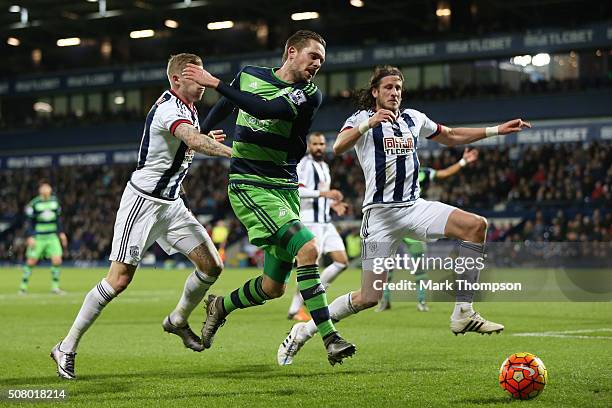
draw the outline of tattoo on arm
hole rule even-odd
[[[182,122],[175,130],[174,135],[185,143],[190,148],[198,152],[211,156],[227,157],[227,158],[231,157],[232,150],[227,146],[214,140],[207,135],[201,133],[193,126]]]

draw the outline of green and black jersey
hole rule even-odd
[[[275,100],[275,104],[282,113],[270,112],[260,112],[256,109],[249,109],[251,113],[241,108],[237,116],[230,170],[230,182],[238,182],[272,188],[298,188],[297,164],[306,152],[307,143],[306,138],[313,121],[314,116],[322,101],[322,94],[313,82],[287,83],[280,79],[273,68],[248,66],[240,71],[231,85],[235,89],[255,95],[267,101]]]
[[[60,219],[61,211],[61,207],[56,197],[53,195],[46,199],[38,196],[31,200],[26,207],[25,211],[29,221],[28,236],[33,236],[55,234],[62,232],[62,227]]]

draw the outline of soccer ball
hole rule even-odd
[[[538,357],[533,354],[525,352],[521,352],[510,355],[503,363],[500,368],[499,375],[499,385],[514,398],[523,400],[535,398],[542,392],[548,380],[548,373],[543,363]]]

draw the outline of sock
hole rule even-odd
[[[384,289],[383,292],[383,300],[388,303],[390,302],[390,291],[387,285]],[[392,282],[393,272],[393,270],[389,270],[387,273],[387,281],[388,283]]]
[[[186,326],[188,318],[197,305],[201,302],[209,288],[210,288],[218,278],[209,276],[203,272],[196,270],[187,277],[182,295],[177,305],[170,315],[170,321],[174,326],[181,327]]]
[[[479,257],[484,258],[485,256],[485,244],[480,244],[463,241],[459,242],[458,257],[475,259]],[[470,269],[466,268],[463,274],[457,274],[455,280],[464,280],[471,284],[477,283],[479,280],[480,269],[474,267]],[[473,303],[474,291],[465,289],[460,290],[456,289],[456,302],[465,303]],[[475,261],[471,264],[477,264]]]
[[[333,263],[327,266],[321,274],[320,280],[323,285],[327,289],[330,283],[332,283],[339,274],[347,268],[347,264],[337,262],[333,262]]]
[[[353,306],[351,298],[351,294],[350,292],[337,298],[329,305],[329,311],[330,317],[333,322],[337,322],[353,314],[359,313]],[[310,338],[317,332],[317,326],[313,320],[307,321],[306,330]]]
[[[25,264],[23,267],[23,273],[20,288],[22,290],[27,290],[29,285],[29,280],[32,273],[32,269],[29,265]]]
[[[233,291],[229,296],[225,296],[223,300],[223,305],[226,313],[228,314],[241,307],[241,309],[255,306],[262,305],[270,298],[262,289],[262,285],[263,275],[261,275],[248,281],[241,287]]]
[[[427,278],[427,273],[422,271],[419,271],[419,272],[415,274],[415,277],[417,285],[417,302],[420,303],[424,303],[426,300],[426,291],[425,289],[420,287],[420,281],[428,279]]]
[[[297,280],[298,288],[306,305],[319,332],[324,340],[337,332],[330,317],[325,289],[321,282],[316,263],[311,265],[305,265],[297,267]]]
[[[338,262],[332,262],[321,274],[320,280],[326,290],[331,282],[332,283],[339,274],[347,268],[346,264]],[[299,290],[293,297],[288,313],[289,315],[293,315],[297,313],[304,303]]]
[[[473,308],[472,303],[468,302],[456,302],[455,305],[453,313],[451,317],[451,319],[456,320],[462,319],[466,317],[471,316],[474,312]]]
[[[52,266],[51,268],[52,282],[52,289],[59,289],[60,270],[59,266]]]
[[[67,335],[63,340],[60,347],[62,352],[75,352],[81,338],[88,329],[93,323],[99,315],[104,307],[117,295],[111,285],[103,278],[86,296],[79,312],[74,322]]]
[[[296,292],[293,297],[288,313],[290,315],[295,315],[303,305],[303,300],[301,295],[299,291],[296,291]]]

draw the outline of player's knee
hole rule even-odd
[[[475,215],[471,223],[469,230],[470,230],[469,235],[468,241],[477,243],[481,243],[485,241],[486,237],[486,233],[488,226],[487,220],[483,217]]]
[[[282,297],[285,292],[286,288],[286,284],[281,284],[270,279],[266,279],[264,276],[264,280],[262,284],[262,289],[265,294],[271,299]]]
[[[113,288],[115,291],[117,295],[126,289],[129,285],[132,280],[132,275],[122,274],[114,277],[115,278],[108,282]]]
[[[199,258],[194,261],[196,268],[207,275],[212,277],[216,277],[220,276],[220,275],[223,270],[223,263],[220,257],[216,256],[209,259]]]
[[[316,239],[312,239],[301,247],[296,256],[299,265],[303,265],[314,264],[316,263],[319,255],[319,251],[316,243]]]

